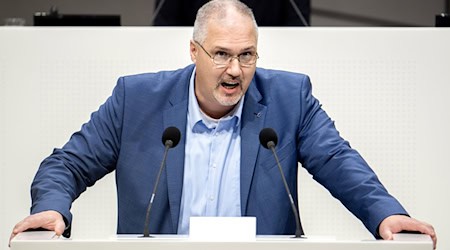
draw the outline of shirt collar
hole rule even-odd
[[[195,66],[190,78],[189,92],[188,115],[188,121],[190,129],[195,130],[197,126],[202,126],[208,129],[212,129],[216,128],[219,123],[231,121],[233,122],[235,127],[239,126],[241,118],[245,94],[241,99],[232,111],[223,117],[219,119],[215,119],[208,116],[203,112],[201,110],[198,104],[194,89],[195,83],[195,78],[196,68]]]

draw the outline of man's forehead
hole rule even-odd
[[[225,41],[235,43],[247,43],[249,47],[252,46],[256,47],[257,43],[257,32],[254,25],[250,22],[245,23],[239,22],[241,23],[227,23],[227,24],[216,22],[210,22],[207,27],[207,31],[205,41],[220,41],[224,42]]]

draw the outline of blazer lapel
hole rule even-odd
[[[173,226],[174,232],[177,232],[180,209],[183,183],[184,163],[185,158],[186,130],[187,116],[189,79],[192,68],[188,72],[188,77],[179,79],[181,81],[185,81],[187,84],[181,83],[177,89],[171,96],[169,100],[172,106],[163,112],[163,123],[164,129],[171,126],[177,127],[181,133],[181,138],[179,144],[175,147],[169,150],[167,157],[166,166],[165,170],[167,178],[168,198],[170,207],[171,219]]]
[[[243,109],[241,129],[241,167],[240,165],[241,212],[242,216],[246,215],[246,210],[249,192],[255,167],[260,144],[259,141],[259,131],[263,128],[266,112],[266,106],[258,102],[262,99],[261,95],[255,86],[255,83],[253,79],[246,96]]]

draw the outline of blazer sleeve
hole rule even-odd
[[[32,203],[31,212],[32,214],[48,210],[55,210],[62,214],[66,223],[66,229],[70,226],[72,218],[70,211],[72,202],[88,187],[93,185],[100,178],[114,170],[120,149],[120,142],[125,94],[123,79],[120,78],[111,96],[107,100],[96,112],[92,113],[90,120],[82,126],[81,130],[73,134],[70,139],[62,148],[53,150],[53,153],[42,162],[32,183],[31,190]]]
[[[341,201],[343,205],[362,221],[369,231],[376,237],[378,236],[378,227],[382,220],[390,215],[399,214],[408,214],[402,206],[395,198],[391,196],[381,183],[376,175],[357,151],[351,148],[348,142],[341,138],[333,122],[323,109],[317,99],[314,98],[311,92],[311,84],[308,77],[305,77],[303,81],[300,100],[301,100],[301,123],[298,132],[298,150],[299,160],[316,181],[323,185],[336,198]]]

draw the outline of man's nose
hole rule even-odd
[[[227,69],[227,73],[232,76],[239,76],[241,72],[241,68],[240,63],[238,57],[235,57],[231,58]]]

